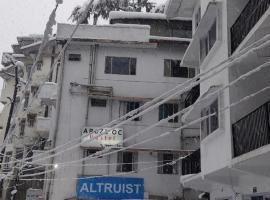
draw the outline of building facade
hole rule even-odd
[[[7,177],[3,182],[3,198],[8,200],[16,185],[16,198],[24,199],[32,195],[40,195],[42,189],[42,199],[100,199],[102,194],[90,185],[95,184],[90,180],[103,181],[104,185],[103,193],[108,193],[113,190],[108,184],[122,183],[126,195],[132,191],[140,193],[140,199],[181,199],[184,195],[185,191],[179,181],[179,176],[182,171],[180,158],[188,154],[198,147],[194,140],[198,139],[198,126],[191,127],[177,132],[173,131],[182,125],[181,115],[176,116],[168,121],[155,126],[158,122],[178,112],[194,102],[198,96],[177,95],[143,115],[121,125],[106,135],[93,140],[91,136],[101,127],[107,130],[113,126],[103,127],[106,124],[136,109],[180,84],[194,77],[198,71],[193,67],[182,67],[180,63],[191,40],[192,34],[192,26],[191,15],[182,16],[167,20],[165,14],[117,13],[111,15],[110,25],[98,26],[80,25],[74,36],[72,41],[59,61],[55,63],[56,57],[63,47],[74,29],[74,25],[64,24],[58,24],[56,36],[50,39],[37,63],[34,72],[29,72],[40,47],[42,38],[28,37],[20,37],[11,54],[16,60],[24,62],[17,99],[7,137],[4,141],[4,151],[3,166],[8,166],[7,170],[2,169],[2,173]],[[112,150],[131,146],[126,150],[106,156],[97,156],[91,159],[85,158],[118,143]],[[13,92],[14,77],[7,77],[3,70],[1,74],[8,86],[3,91],[2,96],[9,91],[9,98]],[[145,129],[150,126],[154,127],[130,140],[126,139]],[[151,139],[162,135],[167,132],[171,132],[165,137],[161,137],[157,140]],[[24,80],[32,79],[26,90]],[[17,53],[24,58],[16,58]],[[55,148],[59,148],[53,152],[49,150]],[[122,198],[133,198],[130,195]],[[188,190],[187,196],[193,192]],[[2,115],[9,116],[3,111]]]
[[[186,158],[183,162],[184,173],[181,177],[181,182],[184,186],[210,193],[210,199],[269,199],[269,176],[267,168],[269,168],[269,141],[268,120],[269,116],[267,108],[269,99],[268,81],[269,61],[269,12],[270,1],[237,1],[225,0],[215,1],[201,0],[194,6],[193,13],[194,31],[192,40],[182,60],[183,66],[196,67],[201,72],[200,83],[200,96],[192,108],[181,119],[186,123],[202,118],[199,124],[201,141],[199,150]]]

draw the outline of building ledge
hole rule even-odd
[[[196,190],[208,192],[211,192],[214,185],[214,183],[210,181],[205,179],[203,175],[200,173],[196,174],[192,174],[181,176],[180,177],[180,181],[183,185],[183,186],[187,188],[191,188]]]
[[[206,34],[212,25],[214,21],[217,18],[214,16],[219,16],[220,14],[219,13],[221,9],[221,3],[219,2],[210,2],[208,5],[207,9],[198,26],[192,40],[185,53],[181,62],[182,67],[183,66],[192,67],[198,67],[200,64],[200,38]],[[220,36],[217,36],[217,41],[219,37]]]

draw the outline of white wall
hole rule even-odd
[[[171,47],[161,47],[157,49],[137,49],[110,47],[98,47],[96,61],[96,80],[95,85],[102,86],[112,86],[114,96],[139,97],[153,98],[172,88],[187,79],[163,77],[164,65],[164,59],[181,59],[184,51],[183,47]],[[58,130],[56,138],[56,146],[71,141],[72,139],[80,137],[81,130],[85,125],[92,126],[100,126],[110,121],[109,110],[109,103],[105,108],[89,107],[89,119],[85,124],[85,117],[87,109],[87,96],[78,94],[72,96],[69,91],[71,81],[83,84],[88,84],[88,72],[90,56],[90,48],[86,46],[82,46],[72,45],[66,52],[64,67],[64,76],[63,87]],[[145,192],[149,192],[153,194],[170,196],[181,195],[181,189],[178,175],[157,175],[157,168],[151,170],[132,175],[145,178]],[[105,56],[118,56],[137,57],[137,62],[136,75],[122,75],[104,74],[105,64]],[[158,122],[158,108],[144,115],[141,122],[131,122],[123,126],[124,130],[124,139],[149,125]],[[65,184],[55,181],[53,185],[53,191],[52,199],[63,199],[69,197],[75,196],[76,180],[71,180]],[[146,148],[171,149],[180,149],[180,135],[174,134],[163,139],[158,142],[154,141],[140,146]],[[155,128],[143,136],[138,137],[133,141],[128,142],[126,145],[139,142],[170,130],[174,127],[179,126],[179,124],[170,124],[166,124]],[[83,173],[82,167],[70,167],[56,172],[55,178],[75,178]],[[82,158],[82,151],[79,147],[65,153],[55,159],[55,163],[78,159]],[[146,152],[139,152],[139,161],[157,161],[156,154],[151,155]],[[108,174],[107,168],[101,167],[97,170],[92,170],[86,167],[85,169],[85,175],[99,174]],[[112,104],[112,118],[119,118],[119,102],[115,99]],[[82,58],[80,62],[71,62],[67,60],[68,53],[80,53]],[[108,160],[100,158],[96,162],[105,164]],[[110,163],[115,163],[116,159],[115,155],[110,157]],[[109,171],[112,175],[116,173],[115,167],[111,167]],[[163,186],[170,185],[170,188]],[[156,166],[156,162],[151,164]]]
[[[227,165],[231,158],[231,141],[230,120],[229,109],[224,112],[220,114],[220,128],[201,141],[201,161],[202,173],[205,174],[209,173],[223,167]],[[227,5],[226,0],[221,0],[221,13],[219,14],[220,18],[218,21],[218,31],[221,37],[217,41],[213,48],[210,51],[208,55],[201,65],[200,69],[202,73],[207,70],[216,68],[217,65],[228,58],[228,44],[227,21]],[[229,81],[228,74],[228,70],[225,70],[220,73],[208,79],[201,84],[201,94],[203,94],[212,86],[223,86],[227,85]],[[221,109],[225,107],[230,104],[229,99],[229,92],[227,88],[220,96],[219,108]],[[203,0],[201,5],[202,9],[202,16],[206,10],[209,0]]]

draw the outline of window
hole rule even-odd
[[[31,92],[33,96],[35,96],[39,88],[38,86],[31,86]]]
[[[25,125],[26,121],[27,120],[23,119],[21,120],[19,125],[20,129],[19,135],[22,136],[24,136],[25,129]]]
[[[195,30],[197,28],[201,19],[201,7],[199,7],[195,15]]]
[[[107,56],[105,60],[105,73],[108,74],[112,74],[129,75],[136,75],[136,58],[122,57],[109,57]]]
[[[68,56],[68,60],[71,61],[81,61],[81,54],[69,54]]]
[[[178,112],[178,104],[167,103],[165,104],[161,104],[163,105],[159,106],[159,120],[161,120],[167,118],[172,115]],[[177,116],[173,118],[168,121],[169,122],[173,123],[177,123],[178,121],[178,116]]]
[[[99,150],[95,149],[84,149],[83,152],[84,158],[87,157],[89,157],[94,154]],[[102,158],[102,156],[98,156],[95,158]]]
[[[134,110],[139,108],[140,106],[140,102],[126,102],[126,113],[128,113]],[[134,119],[132,120],[134,121],[139,121],[143,118],[142,117],[138,117]]]
[[[178,162],[174,160],[176,160],[178,159],[178,155],[177,154],[169,153],[158,153],[158,174],[178,174]]]
[[[217,39],[217,30],[216,26],[217,26],[216,20],[215,20],[210,29],[205,36],[200,39],[200,61],[202,62],[204,59],[208,54],[211,49],[214,45]]]
[[[126,152],[118,152],[117,157],[117,172],[127,172],[136,171],[138,166],[138,152],[132,152],[128,151]]]
[[[44,62],[40,61],[38,63],[37,61],[36,68],[39,72],[40,70],[41,72],[42,68],[43,63]]]
[[[107,101],[104,99],[91,99],[91,106],[94,107],[106,107],[106,105]]]
[[[176,77],[189,78],[193,78],[195,75],[195,68],[181,67],[180,65],[181,61],[179,60],[175,60],[165,59],[164,62],[164,76],[169,77]]]
[[[11,150],[10,152],[6,152],[4,160],[3,170],[6,171],[11,170],[11,164],[10,163],[13,152]]]
[[[201,122],[201,128],[202,136],[203,138],[209,135],[213,132],[219,128],[218,105],[218,99],[216,99],[210,106],[203,109],[202,109],[201,113],[201,117],[207,116],[215,113],[215,115],[210,116],[202,121]]]
[[[23,158],[24,150],[23,148],[16,148],[16,153],[15,158],[18,159],[22,159]]]
[[[24,106],[24,108],[27,108],[28,107],[29,99],[29,92],[25,92]]]
[[[31,127],[33,127],[36,121],[36,114],[28,114],[27,117],[28,126]]]

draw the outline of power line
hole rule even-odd
[[[266,63],[255,69],[254,69],[247,73],[241,76],[237,79],[232,82],[228,85],[220,89],[220,90],[224,90],[228,87],[243,79],[244,79],[248,76],[252,75],[252,74],[257,72],[266,67],[269,65],[269,62]],[[146,130],[150,130],[148,129],[152,128],[158,124],[159,124],[163,123],[169,119],[171,119],[177,115],[178,115],[185,112],[185,111],[189,109],[190,108],[187,108],[171,116],[165,120],[164,121],[160,121],[157,123],[147,128],[146,129]],[[135,137],[140,134],[142,133],[140,132],[145,132],[145,129],[133,135],[133,136],[127,138],[122,142],[127,141],[131,138],[131,139]],[[58,155],[59,155],[63,152],[59,151],[61,152],[58,152],[53,155],[48,156],[37,160],[38,161],[50,158],[51,157]],[[65,152],[74,148],[75,147],[71,147],[67,149],[65,149]],[[106,152],[112,148],[114,147],[112,147],[103,151],[107,151]],[[137,116],[138,115],[134,116],[137,117]]]

